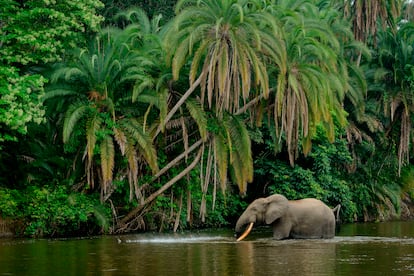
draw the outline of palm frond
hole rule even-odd
[[[197,124],[201,138],[204,140],[208,139],[207,138],[207,119],[206,115],[199,102],[196,101],[190,98],[185,102],[185,103],[188,110],[191,116],[195,121]]]
[[[127,138],[125,134],[120,128],[116,127],[114,127],[113,130],[115,140],[117,143],[120,149],[122,155],[125,155],[127,144]]]
[[[66,144],[73,136],[74,131],[79,128],[86,139],[86,145],[83,157],[87,176],[87,182],[93,187],[95,179],[101,180],[101,194],[111,195],[108,188],[113,177],[112,172],[115,165],[114,143],[118,144],[121,154],[128,159],[128,175],[131,187],[131,194],[135,193],[138,200],[140,191],[138,185],[138,162],[144,158],[154,172],[158,170],[156,150],[153,145],[151,136],[156,126],[166,118],[168,109],[169,83],[171,76],[170,69],[165,66],[164,61],[165,54],[159,32],[160,17],[156,17],[151,21],[141,9],[134,9],[128,11],[124,16],[130,24],[124,28],[110,27],[100,30],[90,42],[86,49],[75,49],[73,53],[74,61],[56,66],[52,75],[52,85],[44,99],[49,99],[60,96],[65,97],[65,102],[60,104],[63,108],[67,108],[64,121],[63,139]],[[97,164],[99,164],[102,174],[96,174]],[[145,120],[145,127],[139,122]],[[95,156],[95,152],[100,152],[100,156]],[[99,143],[99,150],[95,148]]]
[[[90,165],[92,161],[94,155],[94,151],[97,139],[97,131],[100,129],[102,121],[97,112],[93,112],[87,119],[86,124],[86,143],[87,141],[86,149],[87,159],[90,164],[88,166],[90,169]]]
[[[230,155],[230,164],[236,182],[239,187],[240,193],[245,193],[247,188],[247,183],[252,182],[253,180],[253,161],[251,149],[251,142],[250,137],[245,124],[241,119],[235,116],[228,115],[223,117],[223,125],[226,130],[229,149]]]
[[[136,24],[141,27],[143,31],[147,33],[151,30],[151,26],[150,21],[145,11],[139,8],[134,7],[134,8],[119,13],[115,16],[115,20],[117,20],[121,18],[127,20],[129,24]]]
[[[143,101],[145,96],[150,96],[151,98],[155,98],[154,97],[153,93],[141,94],[148,89],[154,88],[154,79],[149,76],[143,76],[145,77],[138,76],[134,76],[133,79],[138,79],[135,84],[133,88],[132,95],[132,102],[134,102],[138,100]]]
[[[66,88],[55,88],[53,89],[48,89],[47,91],[42,98],[45,101],[49,99],[55,98],[57,97],[74,96],[78,95],[80,94],[76,91],[70,88],[64,89]]]
[[[64,80],[64,81],[68,82],[85,78],[86,76],[84,71],[77,67],[60,67],[62,68],[55,69],[52,74],[51,77],[51,83],[56,83],[60,80]]]
[[[138,191],[138,161],[137,152],[134,146],[133,145],[133,141],[129,140],[126,144],[126,149],[125,153],[128,163],[128,180],[130,187],[130,189],[129,200],[132,201],[134,193],[136,195],[138,194],[134,191]],[[138,199],[140,198],[136,197],[138,201]]]
[[[103,185],[103,194],[105,195],[109,193],[110,192],[110,188],[113,178],[113,171],[115,163],[114,158],[115,158],[115,154],[113,140],[111,136],[107,135],[102,141],[100,145],[100,154],[101,166]]]
[[[229,150],[227,147],[226,143],[226,139],[221,135],[215,135],[213,138],[214,154],[216,162],[221,190],[224,192],[226,188],[227,178],[228,169],[229,163],[228,164],[229,159],[229,155],[228,154]]]
[[[133,140],[137,143],[136,145],[139,149],[140,153],[142,153],[146,161],[153,171],[155,172],[159,170],[157,160],[157,156],[155,148],[152,143],[152,139],[147,132],[144,132],[143,126],[135,119],[129,119],[127,120],[123,120],[122,127],[126,130]]]
[[[269,93],[269,83],[266,62],[269,48],[275,57],[283,55],[275,52],[281,47],[270,47],[270,45],[277,45],[279,38],[272,35],[279,30],[275,17],[270,15],[265,9],[253,8],[246,2],[237,2],[228,0],[198,1],[179,1],[176,7],[180,12],[174,20],[167,32],[164,43],[170,45],[167,51],[172,62],[173,78],[178,79],[181,68],[186,64],[187,60],[191,60],[189,81],[191,85],[198,75],[203,75],[201,82],[201,99],[206,101],[209,107],[214,107],[217,112],[234,112],[248,101],[252,92],[263,93],[266,99]]]
[[[84,102],[78,102],[71,105],[66,112],[64,121],[63,126],[63,142],[66,143],[68,142],[73,131],[79,120],[83,117],[90,111],[90,107]]]

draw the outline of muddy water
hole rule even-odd
[[[271,230],[267,228],[257,229],[243,242],[235,242],[232,230],[206,231],[195,233],[167,234],[147,234],[76,239],[42,240],[16,240],[4,239],[0,240],[0,275],[414,275],[414,222],[395,222],[391,223],[343,225],[336,238],[329,240],[291,240],[277,241],[270,239]]]

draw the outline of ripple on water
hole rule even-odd
[[[388,237],[384,237],[362,236],[354,236],[348,237],[344,236],[340,236],[333,239],[331,240],[334,242],[347,244],[356,243],[402,243],[407,244],[414,245],[414,238],[410,238]]]
[[[370,243],[401,243],[409,245],[414,245],[414,238],[381,237],[367,236],[338,236],[332,239],[301,239],[275,240],[268,238],[247,239],[239,243],[249,242],[252,243],[266,243],[273,245],[307,243],[324,243],[347,244]],[[173,236],[159,237],[155,236],[151,237],[146,236],[144,237],[139,237],[131,239],[123,239],[118,238],[118,243],[157,243],[161,244],[186,243],[237,243],[234,237],[218,236]]]
[[[225,243],[234,242],[236,241],[232,238],[220,237],[200,236],[197,236],[193,237],[158,237],[144,238],[130,239],[122,240],[122,242],[129,243],[161,243],[159,244],[168,243],[221,243]]]

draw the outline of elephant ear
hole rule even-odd
[[[265,214],[265,220],[266,224],[270,224],[272,223],[279,218],[283,216],[286,212],[288,208],[288,200],[283,196],[278,194],[267,197],[266,199],[268,203]]]

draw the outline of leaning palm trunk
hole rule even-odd
[[[182,171],[172,179],[151,195],[147,198],[137,207],[131,211],[120,221],[116,227],[116,231],[120,231],[121,232],[127,228],[127,224],[134,220],[141,211],[150,203],[154,200],[161,194],[171,187],[178,181],[190,172],[199,162],[202,154],[201,148],[193,161],[187,168]],[[176,164],[180,160],[185,157],[185,155],[189,152],[185,152],[175,159],[170,164],[174,162]],[[198,147],[202,142],[202,140],[200,140],[193,145],[193,146],[189,148],[189,151],[192,151]],[[156,180],[155,176],[152,180]],[[162,176],[160,174],[156,174],[159,176]]]
[[[200,74],[199,78],[194,82],[186,92],[174,106],[167,115],[162,124],[160,124],[155,133],[154,138],[158,136],[162,129],[163,130],[165,126],[168,122],[182,105],[183,105],[188,98],[194,91],[199,85],[203,76],[203,74]]]

